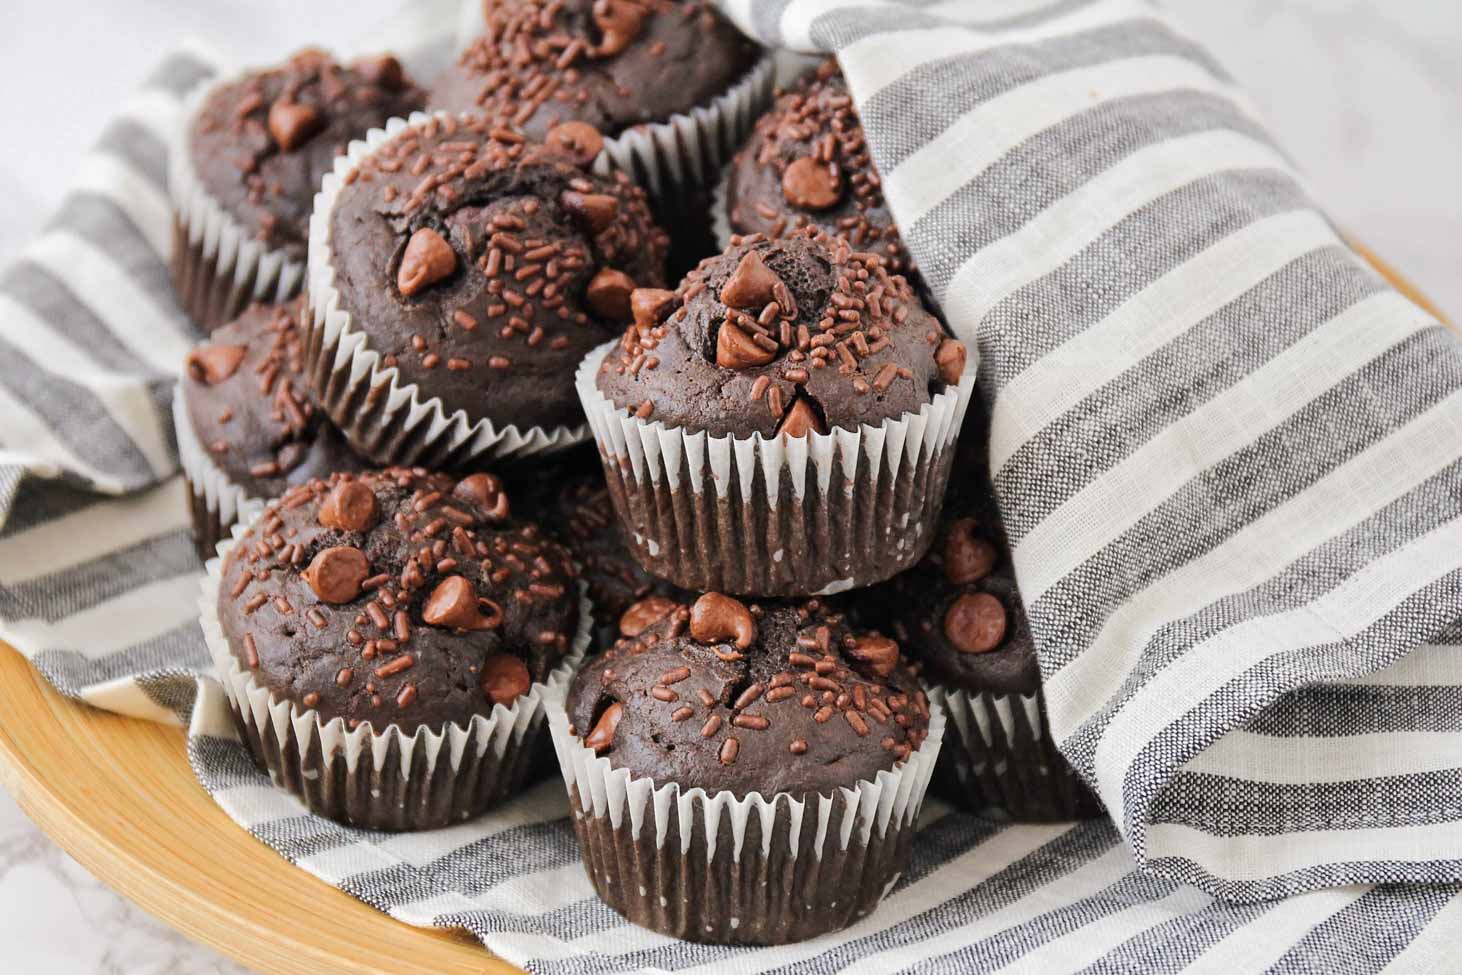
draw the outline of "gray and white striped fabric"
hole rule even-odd
[[[1115,824],[1012,826],[931,805],[909,870],[876,913],[845,932],[797,946],[738,950],[679,943],[630,926],[591,895],[555,774],[483,820],[431,834],[387,837],[314,819],[254,769],[236,740],[193,619],[198,577],[168,418],[168,388],[193,334],[168,291],[165,160],[183,92],[219,67],[198,49],[170,57],[102,138],[59,216],[0,280],[0,630],[63,692],[103,708],[189,724],[188,751],[199,780],[235,821],[301,868],[414,925],[467,927],[495,952],[536,972],[1055,972],[1438,971],[1462,954],[1462,605],[1459,482],[1462,364],[1454,339],[1352,258],[1216,63],[1144,3],[991,0],[917,4],[739,0],[728,9],[766,41],[839,52],[900,227],[955,330],[980,345],[995,481],[1041,653],[1054,734],[1117,815]],[[413,6],[420,41],[456,22],[443,1]]]
[[[1462,879],[1462,724],[1453,715],[1462,672],[1455,621],[1462,616],[1462,361],[1455,336],[1369,271],[1335,233],[1220,66],[1144,1],[1096,0],[1012,4],[738,0],[738,17],[770,43],[836,51],[856,100],[891,210],[954,331],[981,348],[981,385],[990,410],[990,465],[1037,643],[1053,733],[1070,760],[1097,789],[1144,867],[1228,898],[1251,901],[1339,883]]]

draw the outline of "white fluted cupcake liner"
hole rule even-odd
[[[250,520],[265,503],[263,499],[252,497],[232,480],[210,457],[207,449],[198,439],[184,400],[182,380],[175,386],[172,407],[180,465],[188,489],[195,546],[203,560],[212,557],[219,542],[230,537],[230,529],[235,523]]]
[[[873,911],[907,866],[919,812],[940,750],[946,722],[940,707],[931,703],[928,738],[902,764],[830,794],[800,799],[789,793],[739,798],[729,791],[682,790],[678,783],[657,782],[614,767],[571,734],[562,696],[552,695],[547,704],[549,728],[564,777],[586,869],[599,897],[634,923],[685,940],[721,944],[778,944],[803,940],[848,926]]]
[[[612,138],[607,138],[593,168],[602,175],[618,169],[640,184],[654,201],[675,200],[687,191],[710,186],[719,176],[751,131],[757,118],[771,103],[776,72],[776,59],[769,53],[764,55],[739,82],[706,105],[673,115],[666,121],[637,125]]]
[[[718,437],[636,417],[604,396],[595,383],[601,361],[616,345],[611,342],[592,351],[580,367],[575,383],[600,451],[609,489],[634,554],[646,569],[686,589],[768,597],[830,594],[877,583],[913,565],[929,549],[941,509],[956,442],[973,388],[977,363],[972,356],[959,383],[938,393],[918,411],[858,429],[795,437]]]
[[[402,130],[448,114],[416,112],[407,120],[396,118],[349,145],[347,153],[336,160],[334,171],[324,177],[311,219],[307,290],[311,312],[302,327],[307,375],[323,408],[358,452],[383,465],[398,464],[446,469],[464,467],[472,461],[563,450],[588,440],[587,425],[520,428],[514,425],[499,426],[486,416],[473,421],[463,409],[449,412],[440,398],[425,395],[417,383],[404,382],[397,367],[385,365],[381,353],[371,348],[365,335],[354,326],[351,313],[342,308],[336,280],[330,215],[346,178],[369,154]]]
[[[993,810],[1018,821],[1061,821],[1102,816],[1101,804],[1060,753],[1050,735],[1041,690],[1028,694],[975,693],[933,684],[928,696],[948,714],[948,735],[936,775],[939,791],[967,807],[981,812]]]
[[[171,269],[174,287],[181,304],[198,326],[207,333],[234,319],[253,301],[282,303],[297,295],[305,279],[306,263],[289,258],[282,250],[268,248],[247,231],[204,186],[194,168],[188,136],[197,113],[210,91],[239,79],[237,75],[204,83],[189,94],[182,124],[169,154],[168,190],[173,209],[173,251]]]
[[[488,716],[475,715],[466,723],[449,723],[439,730],[422,727],[409,735],[394,723],[377,732],[368,721],[348,730],[342,717],[324,721],[317,712],[275,695],[240,664],[222,631],[217,613],[222,561],[247,526],[238,523],[231,538],[218,544],[217,557],[208,562],[199,600],[200,625],[245,745],[276,786],[295,794],[311,812],[356,827],[398,831],[440,828],[469,819],[519,791],[542,754],[546,699],[561,699],[591,640],[592,608],[580,581],[580,620],[570,652],[544,682],[536,682],[510,706],[497,704]]]
[[[731,238],[734,234],[730,219],[729,203],[730,181],[732,168],[729,162],[724,168],[713,189],[708,217],[709,217],[712,235],[717,247],[724,250],[730,246]]]

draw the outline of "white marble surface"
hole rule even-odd
[[[1462,315],[1462,95],[1462,6],[1445,0],[1168,0],[1168,4],[1239,78],[1339,222],[1406,272],[1454,318]],[[333,40],[339,23],[353,36],[386,17],[398,0],[173,0],[9,0],[0,45],[0,89],[8,93],[1,111],[8,151],[0,154],[0,182],[10,195],[0,233],[0,261],[10,256],[39,228],[59,199],[78,158],[110,113],[174,39],[192,33],[233,51],[244,61],[270,59],[306,42]],[[208,973],[240,970],[208,949],[191,943],[99,883],[35,829],[7,796],[0,795],[0,934],[4,970],[17,972]]]

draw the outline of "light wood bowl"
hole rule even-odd
[[[297,869],[231,821],[200,787],[187,763],[182,729],[113,715],[61,698],[12,647],[0,643],[0,779],[22,808],[58,844],[104,882],[188,936],[215,948],[254,969],[269,973],[398,973],[407,971],[512,973],[520,970],[492,956],[467,934],[409,927]],[[1418,291],[1362,246],[1355,248],[1400,290],[1439,318],[1443,317]]]

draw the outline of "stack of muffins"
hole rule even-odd
[[[768,59],[702,0],[499,0],[486,6],[485,32],[431,88],[419,87],[390,54],[342,65],[315,49],[199,91],[173,165],[177,294],[208,337],[188,356],[173,410],[200,554],[210,559],[199,611],[242,737],[257,763],[313,811],[360,828],[433,829],[478,815],[550,769],[549,738],[566,782],[587,870],[601,898],[633,921],[681,938],[720,943],[782,943],[841,928],[871,911],[908,865],[917,815],[932,777],[971,808],[1036,819],[1089,813],[1092,799],[1053,749],[1044,723],[1034,653],[977,458],[983,449],[979,420],[965,421],[976,365],[919,296],[841,78],[826,64],[772,105]]]

